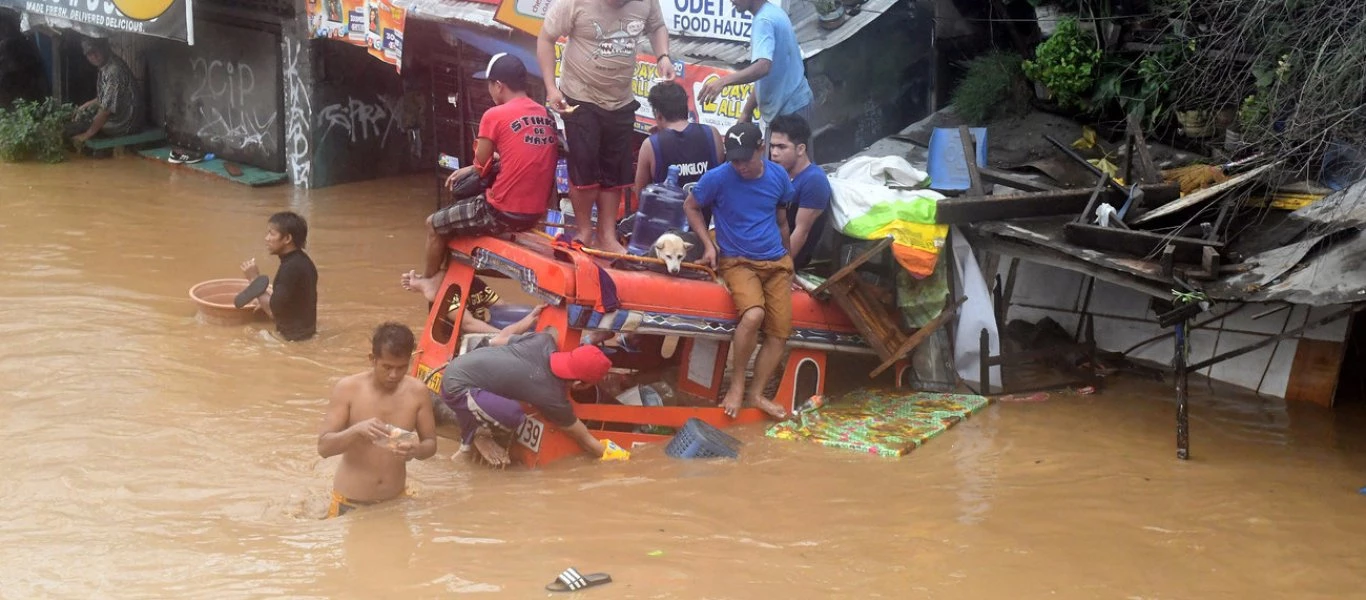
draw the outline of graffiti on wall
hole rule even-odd
[[[200,116],[197,137],[210,142],[232,145],[244,149],[255,147],[264,152],[270,152],[277,142],[274,125],[278,117],[277,109],[251,101],[251,95],[256,87],[256,75],[251,66],[245,62],[226,61],[198,57],[190,59],[193,91],[190,97]]]
[[[377,96],[377,101],[372,103],[348,96],[347,101],[328,105],[318,113],[318,125],[325,128],[320,143],[335,132],[348,138],[351,143],[377,141],[380,148],[386,147],[393,132],[402,128],[403,112],[401,98],[381,94]]]
[[[303,46],[299,40],[284,39],[283,67],[286,135],[285,154],[291,180],[296,186],[310,187],[312,168],[311,145],[312,123],[310,116],[312,112],[311,103],[300,68]]]

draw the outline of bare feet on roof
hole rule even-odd
[[[726,415],[732,418],[737,417],[742,405],[744,396],[742,388],[736,388],[732,385],[732,389],[725,396],[721,405],[724,410]]]
[[[440,285],[440,279],[433,277],[429,278],[420,276],[413,269],[401,276],[401,285],[406,290],[416,292],[421,292],[428,302],[434,302]]]
[[[761,396],[751,396],[750,402],[754,407],[759,409],[767,414],[775,420],[782,420],[787,418],[787,412],[784,408],[772,401]]]

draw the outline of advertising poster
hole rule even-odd
[[[690,108],[690,120],[715,127],[723,133],[737,122],[754,87],[754,83],[727,87],[712,103],[700,103],[698,96],[704,85],[709,81],[730,73],[729,70],[697,65],[686,65],[678,61],[675,65],[675,80],[688,92]],[[659,73],[654,56],[638,55],[631,85],[633,94],[640,105],[636,112],[636,130],[647,133],[655,124],[654,115],[648,104],[648,95],[651,88],[659,79]],[[560,78],[564,41],[556,44],[556,79]],[[757,122],[757,111],[752,117]]]
[[[315,37],[343,41],[359,46],[366,47],[371,55],[396,67],[401,68],[406,11],[387,0],[307,0],[309,27]]]
[[[552,0],[501,0],[495,13],[494,20],[514,29],[527,33],[532,36],[538,36],[543,22],[551,4]]]
[[[190,0],[105,0],[98,2],[62,0],[0,0],[0,8],[7,8],[28,13],[33,20],[62,27],[64,22],[93,26],[115,32],[127,32],[177,40],[193,44],[193,13]]]

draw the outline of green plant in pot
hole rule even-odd
[[[844,17],[844,10],[843,6],[839,0],[807,0],[811,2],[818,14],[818,25],[825,30],[834,29],[838,27],[842,24]]]
[[[66,159],[66,141],[63,130],[74,114],[74,108],[69,104],[62,103],[51,97],[40,102],[21,100],[17,101],[8,109],[0,108],[0,160],[11,162],[38,160],[51,163],[60,162]]]
[[[976,124],[984,123],[996,118],[1019,115],[1029,111],[1029,84],[1021,69],[1022,57],[1016,53],[994,50],[962,63],[967,72],[952,93],[951,102],[956,113],[966,122]]]
[[[1035,48],[1035,59],[1022,62],[1023,73],[1030,79],[1045,87],[1063,108],[1086,108],[1087,94],[1096,82],[1097,69],[1101,56],[1094,37],[1083,32],[1075,19],[1066,19],[1060,22],[1055,34]]]

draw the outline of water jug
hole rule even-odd
[[[639,256],[650,255],[653,244],[659,236],[673,229],[683,230],[686,222],[686,218],[683,207],[686,195],[678,183],[679,171],[678,166],[669,166],[666,181],[661,184],[652,184],[642,189],[639,199],[639,208],[636,214],[628,248],[631,254]]]

